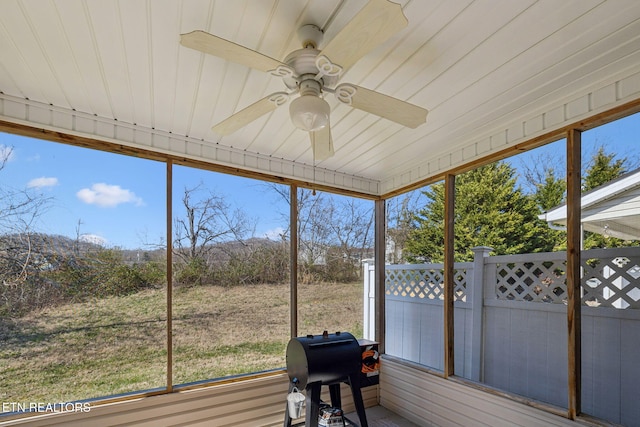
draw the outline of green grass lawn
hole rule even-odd
[[[17,319],[0,319],[0,402],[63,402],[165,387],[167,382],[167,337],[166,292],[162,290],[146,290],[137,294],[66,305],[34,312]],[[286,345],[289,339],[289,285],[256,285],[237,287],[198,287],[175,290],[173,298],[173,384],[178,384],[284,367]],[[362,336],[362,283],[346,284],[319,284],[299,285],[299,335],[341,330]]]

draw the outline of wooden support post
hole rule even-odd
[[[444,237],[444,352],[444,378],[454,375],[455,371],[454,360],[454,289],[455,285],[454,276],[454,216],[455,194],[455,175],[447,174],[445,178]]]
[[[167,343],[167,391],[171,392],[173,388],[172,376],[173,366],[172,313],[172,294],[173,296],[172,267],[173,238],[172,231],[172,204],[173,194],[172,190],[173,186],[172,171],[173,162],[169,159],[166,164],[166,237],[167,241],[166,254],[166,262],[167,260],[166,272],[167,290],[166,288],[167,310]]]
[[[575,129],[568,131],[567,139],[567,268],[566,273],[567,295],[568,357],[568,417],[573,420],[581,411],[581,281],[580,267],[581,241],[581,132]]]
[[[292,184],[290,187],[290,332],[292,338],[298,336],[298,283],[297,279],[298,265],[298,209],[297,186]]]
[[[385,325],[386,321],[385,296],[385,253],[386,207],[385,200],[376,200],[374,209],[375,231],[374,230],[375,273],[375,339],[379,344],[379,352],[384,354],[385,348]]]

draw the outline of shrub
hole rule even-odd
[[[21,281],[12,281],[8,282],[4,280],[0,286],[0,318],[5,317],[17,317],[27,312],[53,305],[63,302],[65,300],[63,291],[58,285],[39,276],[34,276]]]
[[[181,286],[185,287],[198,286],[205,284],[211,284],[212,274],[207,264],[204,259],[197,257],[191,259],[186,262],[179,262],[174,264],[174,271],[173,284],[176,286]]]
[[[242,250],[238,250],[227,255],[227,259],[223,262],[219,262],[215,267],[215,284],[222,286],[231,286],[249,284],[269,284],[282,283],[288,280],[289,274],[289,267],[288,248],[282,244],[272,243],[263,243],[254,246],[249,245]]]
[[[126,263],[123,258],[123,251],[116,249],[107,249],[95,247],[90,250],[59,253],[42,253],[32,254],[31,259],[40,261],[36,264],[33,260],[19,279],[15,279],[17,274],[6,269],[0,275],[2,279],[0,290],[0,316],[19,315],[32,310],[71,301],[82,301],[88,299],[132,294],[146,288],[163,287],[166,283],[166,263],[162,261],[150,261],[139,263]]]

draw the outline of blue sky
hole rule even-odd
[[[640,167],[640,113],[588,130],[582,133],[582,164],[583,170],[588,167],[592,157],[600,147],[604,147],[605,152],[609,154],[615,153],[618,160],[626,157],[628,166],[632,168]],[[521,154],[510,159],[516,169],[535,166],[535,162],[543,160],[550,161],[560,175],[564,174],[566,163],[566,148],[565,141],[561,140]]]
[[[6,134],[0,133],[0,153],[12,146],[11,155],[0,174],[0,184],[3,189],[27,190],[50,199],[47,211],[34,226],[34,230],[53,234],[59,234],[74,238],[79,234],[97,239],[108,247],[136,248],[166,243],[165,196],[165,164],[158,162]],[[287,224],[288,205],[282,198],[260,181],[183,167],[175,166],[173,171],[174,183],[174,217],[182,214],[181,197],[185,187],[192,188],[201,183],[216,194],[224,196],[231,206],[242,210],[257,223],[254,236],[276,238]],[[640,165],[640,113],[583,133],[583,151],[587,159],[599,145],[604,145],[608,151],[619,153],[619,157],[628,157],[633,166]],[[547,146],[511,159],[515,167],[534,160],[542,151],[559,157],[561,166],[565,158],[563,142]]]
[[[583,168],[586,168],[591,157],[601,145],[607,153],[616,153],[616,159],[627,158],[628,165],[633,168],[640,167],[640,113],[582,132],[582,138]],[[523,168],[528,168],[548,165],[548,163],[541,164],[540,161],[550,161],[560,176],[565,173],[566,159],[566,148],[564,139],[506,159],[519,173],[518,183],[526,192],[531,190],[522,175]],[[412,192],[415,202],[419,204],[427,202],[419,194],[423,190],[419,189]],[[406,195],[400,195],[393,199],[400,200]]]
[[[165,179],[166,165],[162,163],[12,135],[0,133],[0,151],[12,147],[11,155],[0,174],[0,186],[17,190],[26,190],[49,199],[48,208],[34,227],[36,231],[63,235],[74,238],[79,234],[101,241],[108,247],[138,248],[148,244],[165,243],[166,218]],[[192,188],[202,182],[209,189],[226,198],[231,206],[239,208],[257,223],[255,236],[276,236],[287,223],[280,213],[289,211],[285,201],[258,181],[184,167],[174,166],[174,216],[182,214],[181,197],[185,187]]]

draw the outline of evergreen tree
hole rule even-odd
[[[557,178],[554,167],[544,167],[544,177],[542,182],[535,183],[535,192],[532,196],[536,202],[536,204],[541,213],[552,209],[565,202],[566,182],[563,178]],[[549,237],[553,239],[554,245],[550,250],[555,251],[566,250],[566,232],[549,227]]]
[[[600,146],[597,151],[593,156],[585,172],[582,185],[582,191],[585,192],[604,184],[620,176],[626,172],[626,168],[627,158],[616,159],[616,153],[606,153],[604,147]]]
[[[512,254],[538,252],[551,250],[554,245],[554,235],[544,222],[538,219],[539,210],[533,197],[525,195],[520,187],[516,186],[515,170],[508,163],[498,162],[465,173],[456,177],[454,226],[455,236],[455,261],[467,261],[473,258],[472,248],[476,246],[491,246],[496,254]],[[425,207],[414,216],[418,227],[411,234],[407,246],[411,261],[442,261],[444,244],[444,185],[440,183],[432,186],[424,192],[429,201]]]
[[[543,212],[547,211],[563,203],[565,198],[566,186],[565,179],[556,177],[555,169],[551,168],[545,168],[543,181],[535,184],[535,192],[533,196],[539,209]]]
[[[582,184],[582,188],[583,192],[591,190],[607,183],[617,178],[627,172],[627,165],[628,161],[626,157],[620,159],[616,159],[616,153],[606,153],[602,145],[593,156],[586,169]],[[617,238],[604,236],[604,235],[587,231],[585,232],[583,244],[584,249],[601,248],[607,248],[627,246],[635,246],[638,242],[630,242]]]

